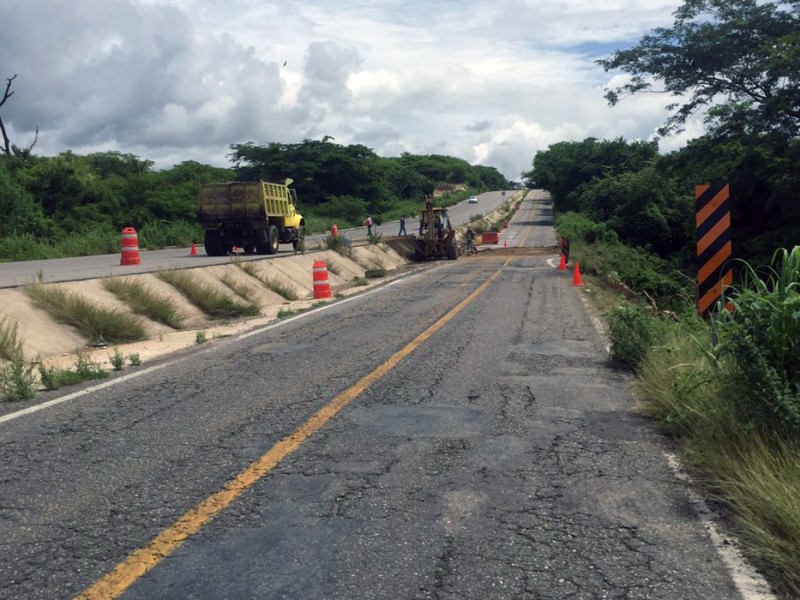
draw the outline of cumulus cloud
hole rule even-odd
[[[330,135],[339,143],[361,143],[388,157],[403,152],[452,154],[468,161],[494,166],[511,179],[528,169],[535,152],[559,141],[598,137],[648,138],[665,118],[665,98],[642,96],[626,101],[624,108],[609,108],[602,97],[603,87],[614,81],[592,61],[631,44],[654,27],[669,25],[680,0],[653,0],[645,4],[631,0],[565,0],[557,3],[540,0],[497,0],[490,5],[476,0],[444,0],[434,3],[400,0],[379,2],[307,0],[301,3],[242,0],[84,0],[74,3],[30,0],[1,3],[0,79],[18,75],[13,85],[15,95],[1,111],[13,140],[25,145],[37,125],[41,131],[36,151],[48,155],[69,149],[79,153],[108,149],[135,153],[164,167],[189,159],[227,167],[228,145],[241,142],[293,142]]]

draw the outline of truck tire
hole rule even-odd
[[[293,249],[297,252],[303,245],[305,234],[305,230],[304,226],[301,226],[298,231],[298,235],[296,239],[292,241]]]
[[[207,256],[225,256],[226,250],[220,234],[218,230],[206,230],[204,236],[204,246]]]
[[[278,230],[275,225],[269,225],[267,232],[267,254],[273,255],[278,252],[279,243],[280,243]]]

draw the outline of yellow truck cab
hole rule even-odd
[[[231,252],[234,247],[241,247],[245,253],[276,254],[280,243],[291,243],[296,251],[301,246],[305,235],[305,223],[303,217],[296,210],[296,191],[289,187],[293,180],[287,178],[283,184],[260,181],[239,181],[200,185],[198,209],[198,221],[204,230],[204,246],[208,256],[222,256]]]

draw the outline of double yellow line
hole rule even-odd
[[[352,386],[340,394],[306,421],[301,427],[280,441],[267,452],[225,484],[221,490],[213,494],[187,512],[143,547],[135,551],[111,571],[77,596],[76,600],[108,600],[117,598],[140,578],[156,566],[233,502],[246,490],[255,484],[298,448],[345,407],[391,371],[404,359],[460,312],[478,296],[502,273],[502,266],[486,281],[451,310],[412,341]],[[502,265],[507,266],[513,257],[509,257]]]

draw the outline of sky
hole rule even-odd
[[[593,61],[632,46],[655,27],[670,27],[680,0],[292,0],[0,0],[0,85],[13,75],[12,95],[0,111],[12,143],[25,148],[39,128],[36,155],[52,156],[69,149],[78,154],[114,150],[154,161],[156,168],[168,168],[188,160],[229,168],[231,143],[292,143],[329,136],[338,144],[363,144],[384,157],[412,154],[444,154],[495,168],[512,181],[531,168],[534,155],[558,142],[597,139],[649,140],[667,116],[668,96],[642,93],[610,108],[603,97],[604,89],[625,80],[621,73],[607,73]],[[690,123],[684,134],[659,141],[661,152],[677,149],[702,132],[702,124]]]

